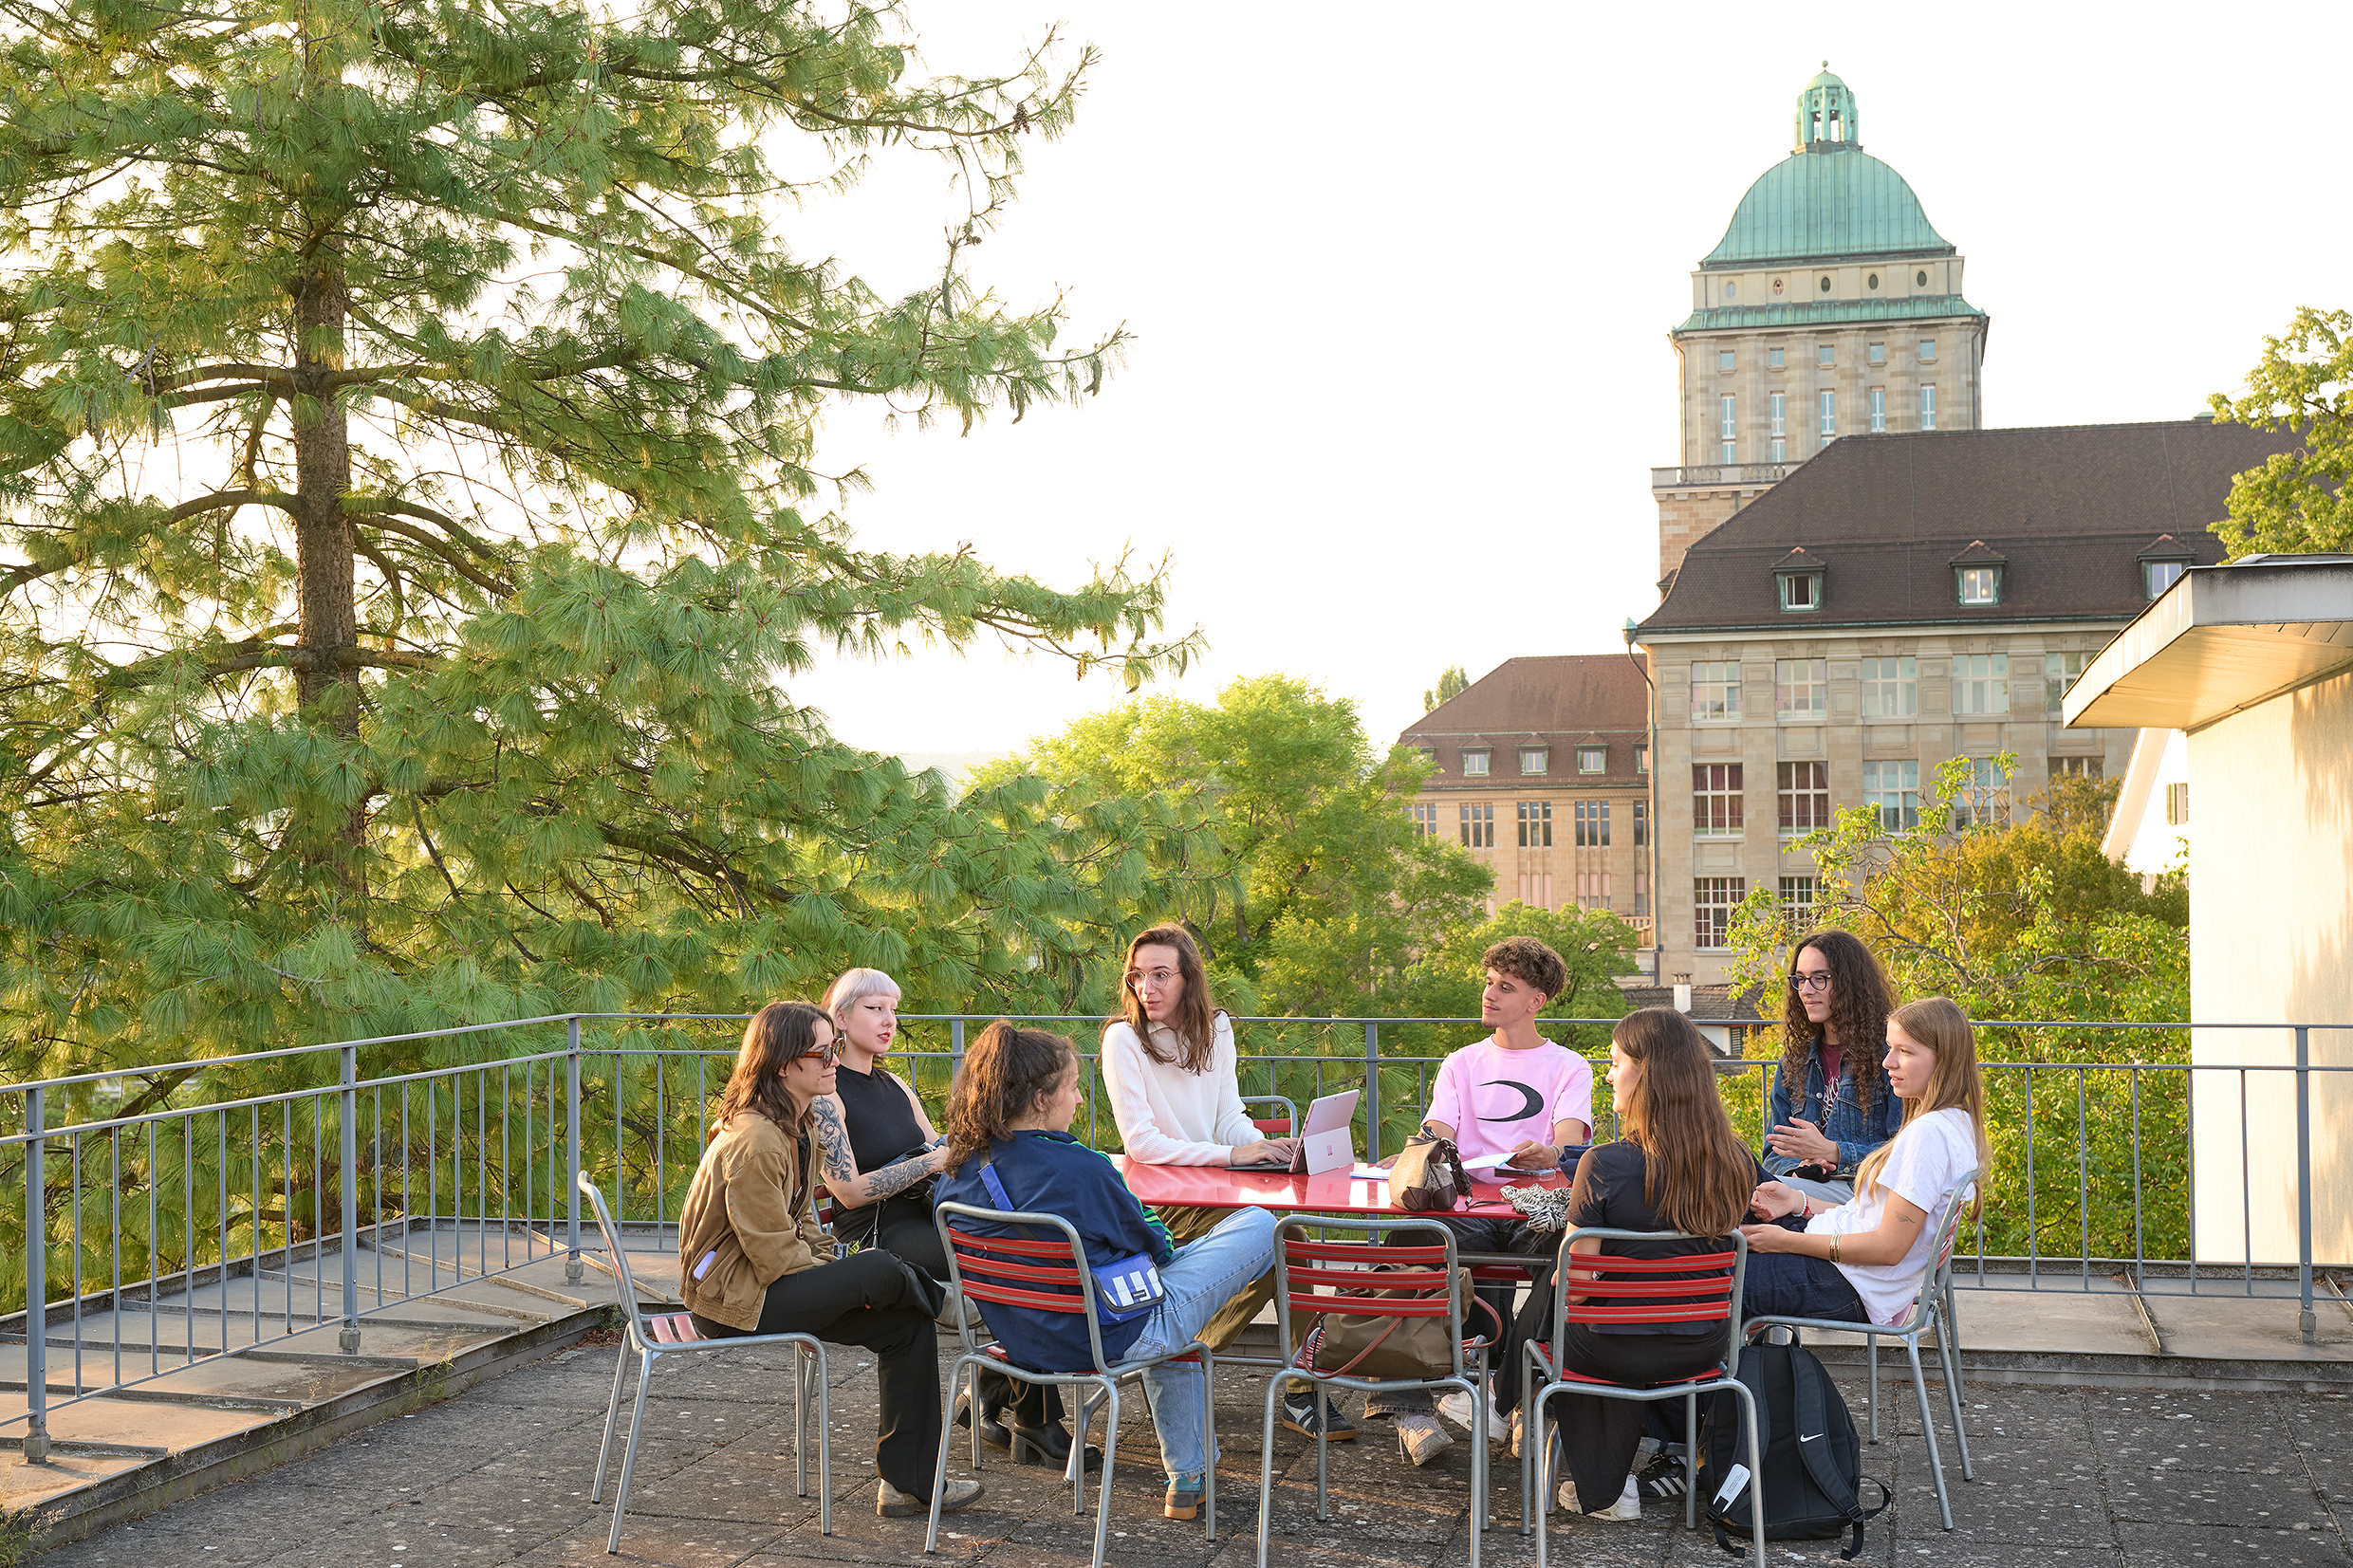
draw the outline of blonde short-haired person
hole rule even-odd
[[[1860,1165],[1854,1199],[1835,1207],[1777,1181],[1766,1181],[1754,1192],[1751,1211],[1768,1223],[1742,1226],[1750,1246],[1744,1299],[1745,1313],[1885,1323],[1899,1320],[1933,1263],[1935,1218],[1962,1181],[1991,1166],[1984,1126],[1984,1093],[1973,1029],[1959,1006],[1940,996],[1899,1006],[1888,1018],[1883,1066],[1905,1113],[1899,1131]]]

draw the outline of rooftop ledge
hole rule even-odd
[[[1653,468],[1651,484],[1654,489],[1774,484],[1785,478],[1804,462],[1802,458],[1796,462],[1738,464]]]
[[[2196,729],[2294,688],[2353,667],[2353,554],[2251,556],[2232,564],[2190,568],[2103,649],[2063,700],[2066,726]]]

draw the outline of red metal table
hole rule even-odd
[[[1387,1182],[1354,1178],[1348,1171],[1337,1170],[1317,1175],[1274,1171],[1239,1171],[1225,1167],[1148,1165],[1111,1155],[1133,1194],[1144,1204],[1228,1208],[1258,1207],[1281,1213],[1316,1212],[1351,1215],[1403,1214],[1410,1212],[1391,1203]],[[1473,1196],[1478,1208],[1458,1207],[1454,1212],[1491,1216],[1509,1212],[1500,1183],[1473,1179]],[[1514,1177],[1510,1185],[1566,1187],[1569,1176],[1558,1171],[1536,1177]]]

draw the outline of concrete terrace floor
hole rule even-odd
[[[921,1563],[964,1560],[1052,1568],[1087,1562],[1092,1517],[1078,1521],[1053,1474],[990,1459],[983,1503],[944,1522],[941,1557],[922,1556],[923,1522],[877,1519],[871,1466],[874,1376],[854,1351],[835,1352],[834,1536],[820,1535],[815,1501],[794,1496],[790,1407],[784,1356],[755,1352],[665,1367],[658,1378],[621,1558],[603,1554],[610,1507],[586,1501],[617,1349],[584,1343],[270,1470],[41,1556],[42,1568],[184,1568],[634,1563],[677,1568],[777,1568],[798,1562]],[[1870,1526],[1862,1561],[1880,1564],[2283,1564],[2353,1568],[2344,1530],[2353,1523],[2353,1398],[2342,1393],[2223,1393],[1984,1385],[1971,1390],[1969,1417],[1978,1481],[1964,1485],[1941,1426],[1957,1529],[1941,1531],[1909,1388],[1884,1383],[1883,1442],[1863,1448],[1863,1469],[1889,1483],[1897,1502]],[[1312,1519],[1313,1445],[1278,1428],[1273,1563],[1340,1567],[1468,1563],[1468,1438],[1424,1470],[1402,1462],[1385,1423],[1368,1423],[1363,1441],[1332,1447],[1333,1521]],[[1261,1376],[1242,1368],[1220,1374],[1220,1540],[1159,1516],[1161,1474],[1139,1397],[1121,1437],[1109,1562],[1235,1565],[1254,1562]],[[1709,1534],[1683,1530],[1679,1506],[1625,1525],[1556,1515],[1553,1560],[1579,1565],[1729,1563]],[[1486,1537],[1486,1561],[1532,1563],[1534,1544],[1517,1535],[1517,1465],[1495,1449],[1497,1528]],[[1773,1561],[1837,1560],[1833,1542],[1775,1542]],[[1861,1426],[1860,1369],[1837,1371]]]

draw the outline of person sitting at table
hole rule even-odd
[[[1770,1177],[1834,1207],[1854,1196],[1853,1177],[1862,1161],[1894,1135],[1901,1116],[1899,1101],[1878,1060],[1895,997],[1876,958],[1860,939],[1842,930],[1824,930],[1806,936],[1792,953],[1784,1002],[1784,1052],[1773,1071],[1763,1166]]]
[[[1567,1148],[1586,1142],[1590,1135],[1592,1073],[1584,1060],[1538,1033],[1535,1018],[1566,983],[1566,966],[1556,951],[1533,937],[1516,935],[1491,946],[1483,955],[1482,1022],[1494,1026],[1491,1036],[1451,1053],[1439,1067],[1422,1125],[1423,1133],[1454,1141],[1465,1164],[1490,1163],[1484,1173],[1493,1180],[1492,1162],[1503,1156],[1510,1169],[1530,1172],[1557,1170]],[[1415,1466],[1425,1465],[1451,1445],[1427,1390],[1378,1391],[1367,1399],[1367,1415],[1395,1415],[1400,1449]],[[1547,1233],[1536,1231],[1514,1211],[1494,1215],[1436,1215],[1455,1233],[1460,1251],[1540,1254],[1550,1249]],[[1513,1286],[1480,1284],[1477,1297],[1489,1306],[1484,1333],[1499,1339],[1512,1317]],[[1490,1439],[1504,1438],[1516,1387],[1496,1392],[1500,1409],[1491,1411]]]
[[[1566,1212],[1565,1227],[1687,1232],[1707,1241],[1631,1243],[1580,1239],[1569,1252],[1654,1259],[1730,1250],[1758,1182],[1758,1166],[1722,1103],[1710,1047],[1687,1015],[1655,1006],[1629,1014],[1613,1027],[1609,1074],[1621,1136],[1618,1142],[1595,1145],[1581,1157]],[[1569,1393],[1555,1395],[1546,1411],[1562,1434],[1568,1477],[1559,1491],[1562,1506],[1617,1522],[1640,1519],[1641,1496],[1680,1496],[1685,1483],[1675,1460],[1663,1456],[1639,1480],[1631,1471],[1647,1426],[1659,1438],[1680,1435],[1681,1408]],[[1562,1337],[1564,1366],[1582,1374],[1646,1387],[1698,1375],[1717,1366],[1726,1352],[1727,1326],[1719,1321],[1682,1332],[1662,1325],[1570,1323]],[[1548,1277],[1538,1282],[1498,1368],[1517,1388],[1525,1342],[1550,1338],[1552,1293]],[[1567,1300],[1580,1301],[1573,1265]]]
[[[809,1106],[835,1088],[835,1028],[824,1011],[803,1001],[765,1005],[748,1024],[733,1069],[713,1113],[710,1139],[683,1204],[679,1224],[681,1297],[698,1332],[712,1339],[797,1332],[875,1352],[879,1386],[878,1512],[889,1518],[924,1514],[932,1502],[940,1431],[936,1332],[933,1320],[942,1298],[937,1286],[887,1251],[868,1250],[837,1262],[815,1214],[816,1159],[806,1133]],[[941,1510],[966,1509],[982,1496],[981,1482],[941,1478]]]
[[[1262,1138],[1240,1097],[1235,1045],[1229,1017],[1214,1005],[1198,946],[1182,927],[1171,924],[1148,928],[1130,942],[1123,973],[1122,1016],[1102,1032],[1100,1060],[1124,1153],[1133,1162],[1173,1166],[1233,1166],[1291,1161],[1297,1147],[1296,1137]],[[1242,1289],[1204,1328],[1201,1339],[1214,1351],[1223,1351],[1272,1299],[1275,1284],[1271,1272]],[[1290,1430],[1313,1436],[1319,1416],[1332,1440],[1352,1440],[1358,1430],[1331,1400],[1319,1411],[1308,1384],[1288,1386],[1281,1419]],[[1157,1215],[1178,1245],[1207,1234],[1226,1211],[1204,1206],[1161,1205]]]
[[[1984,1092],[1973,1029],[1959,1005],[1938,996],[1899,1006],[1887,1018],[1884,1069],[1904,1108],[1897,1135],[1863,1160],[1856,1177],[1856,1197],[1833,1207],[1781,1181],[1767,1181],[1753,1194],[1751,1211],[1766,1223],[1741,1227],[1751,1247],[1743,1300],[1746,1314],[1889,1323],[1899,1320],[1934,1263],[1933,1221],[1966,1176],[1992,1169],[1984,1122]]]
[[[1275,1216],[1261,1208],[1234,1209],[1198,1239],[1177,1247],[1158,1220],[1133,1196],[1107,1157],[1072,1138],[1067,1130],[1082,1098],[1081,1065],[1069,1039],[998,1019],[973,1043],[955,1081],[948,1111],[950,1167],[939,1187],[939,1200],[1002,1210],[982,1171],[991,1168],[1005,1197],[1017,1211],[1057,1214],[1078,1230],[1090,1267],[1146,1253],[1158,1266],[1164,1299],[1153,1312],[1122,1323],[1099,1325],[1105,1364],[1166,1355],[1195,1341],[1223,1304],[1273,1263]],[[1162,1363],[1141,1374],[1168,1480],[1163,1515],[1176,1520],[1196,1517],[1214,1440],[1203,1367]],[[976,1300],[982,1318],[1017,1366],[1065,1373],[1090,1365],[1084,1317]],[[978,1233],[1010,1234],[1011,1230],[975,1223]]]
[[[936,1134],[913,1087],[882,1064],[897,1035],[898,984],[883,970],[862,967],[845,971],[829,987],[823,1005],[839,1030],[835,1090],[812,1103],[809,1122],[825,1187],[834,1199],[833,1233],[841,1243],[881,1247],[945,1285],[951,1274],[933,1216],[932,1182],[947,1164],[946,1139]],[[1070,1446],[1061,1391],[1052,1385],[1018,1384],[998,1372],[985,1370],[978,1380],[982,1441],[1008,1451],[1014,1462],[1065,1466]],[[969,1403],[959,1402],[958,1426],[975,1419]],[[1089,1467],[1101,1467],[1101,1450],[1089,1448]]]

